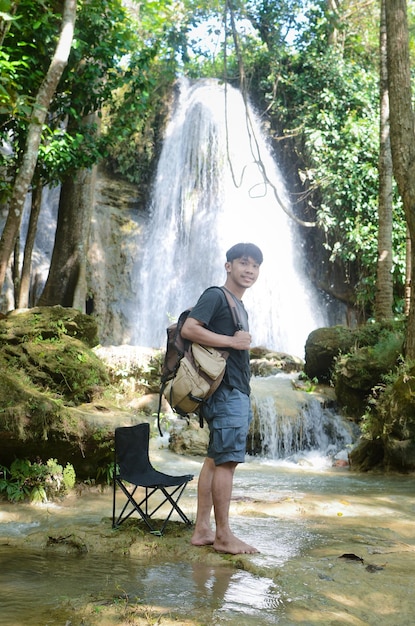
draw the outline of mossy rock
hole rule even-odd
[[[305,347],[305,357],[304,372],[311,379],[316,378],[321,382],[333,382],[336,362],[340,356],[355,352],[363,348],[373,347],[378,353],[377,357],[379,362],[390,360],[389,350],[391,342],[395,359],[396,345],[402,352],[405,333],[405,321],[388,321],[380,323],[368,323],[355,329],[351,329],[341,326],[317,329],[308,336]],[[386,367],[381,366],[382,371],[386,371]],[[369,350],[367,354],[372,354]]]
[[[22,442],[33,441],[37,443],[59,438],[79,445],[85,434],[85,427],[70,416],[70,408],[100,396],[109,383],[109,377],[105,366],[91,349],[96,342],[97,326],[92,318],[75,310],[61,307],[43,307],[21,312],[15,312],[0,320],[0,429],[6,439]]]
[[[402,372],[398,375],[393,383],[388,386],[383,393],[379,395],[378,401],[374,403],[371,413],[371,432],[375,435],[382,437],[387,434],[391,440],[402,441],[411,441],[415,442],[415,363],[412,366],[404,367]]]
[[[370,440],[362,438],[349,454],[349,462],[352,470],[364,472],[383,467],[385,458],[385,452],[383,442],[380,440]]]
[[[305,346],[305,356],[304,373],[311,379],[315,378],[322,382],[330,382],[332,377],[335,360],[339,354],[349,352],[353,347],[355,340],[352,330],[342,326],[335,326],[328,328],[320,328],[313,331],[308,337]]]
[[[396,376],[396,380],[385,388],[370,405],[370,410],[365,419],[366,425],[366,436],[358,444],[351,453],[350,458],[352,468],[357,470],[378,469],[391,471],[408,472],[415,471],[415,365],[402,367],[403,371]]]
[[[347,409],[349,415],[359,419],[365,411],[369,396],[374,388],[384,383],[385,377],[396,370],[403,352],[404,338],[402,333],[378,328],[377,343],[355,348],[349,353],[338,358],[335,365],[334,379],[336,395],[340,405]]]
[[[20,366],[35,385],[60,396],[67,402],[81,403],[91,401],[103,386],[108,384],[109,378],[105,367],[98,357],[79,340],[65,335],[58,340],[48,340],[32,342],[21,344],[21,357]]]
[[[352,451],[349,455],[350,466],[352,470],[365,472],[375,470],[382,471],[406,473],[411,473],[415,471],[415,442],[412,440],[407,440],[401,441],[389,438],[372,440],[368,439],[362,439]]]
[[[75,309],[58,306],[51,307],[36,307],[31,309],[11,311],[8,315],[0,320],[0,348],[5,345],[18,344],[29,341],[42,340],[58,340],[64,335],[76,338],[91,348],[99,344],[97,323],[92,316],[86,315]]]
[[[0,410],[10,407],[14,398],[24,399],[35,396],[43,391],[51,399],[60,400],[65,403],[79,404],[88,401],[101,392],[102,388],[110,384],[106,367],[89,346],[94,332],[90,323],[88,335],[85,342],[82,333],[71,328],[73,335],[60,329],[66,326],[67,318],[62,320],[57,328],[56,319],[41,315],[34,309],[31,317],[27,312],[21,316],[10,316],[18,321],[15,327],[10,319],[0,320],[0,361],[3,383],[0,393]],[[23,318],[26,322],[28,331],[24,330]],[[53,307],[55,315],[58,307]],[[78,322],[81,316],[77,311]]]

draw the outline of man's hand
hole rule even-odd
[[[236,350],[249,350],[251,343],[251,336],[249,332],[245,331],[236,331],[234,335],[232,336],[215,333],[205,328],[202,323],[195,319],[188,317],[185,322],[182,329],[182,336],[187,339],[204,345],[221,349],[232,348]]]
[[[251,343],[251,337],[250,333],[246,331],[240,330],[235,333],[232,338],[231,342],[230,347],[237,350],[249,350]]]

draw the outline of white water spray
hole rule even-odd
[[[264,377],[253,377],[251,382],[254,419],[258,419],[257,427],[261,448],[261,455],[267,459],[297,462],[313,458],[313,462],[325,460],[331,463],[332,459],[340,454],[347,456],[347,450],[352,446],[359,434],[359,429],[351,422],[341,417],[333,408],[323,405],[321,397],[299,390],[293,390],[292,383],[297,376],[282,373],[274,376]],[[253,442],[256,446],[259,442]]]
[[[258,282],[243,297],[249,313],[253,345],[261,345],[303,357],[306,338],[312,330],[325,324],[315,296],[301,270],[301,247],[295,240],[293,224],[276,199],[272,185],[286,206],[290,206],[283,180],[269,149],[253,110],[246,106],[240,91],[214,80],[198,81],[193,87],[183,80],[166,134],[157,172],[151,204],[151,230],[146,240],[142,266],[136,270],[138,277],[136,291],[138,298],[137,331],[132,344],[153,347],[165,347],[165,327],[185,308],[194,304],[203,289],[213,284],[220,285],[225,281],[225,251],[239,241],[256,243],[265,255]]]

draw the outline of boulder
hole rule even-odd
[[[355,338],[352,330],[342,326],[336,326],[327,328],[319,328],[310,333],[306,341],[305,348],[305,356],[304,373],[311,379],[315,378],[321,382],[330,382],[333,375],[335,361],[339,354],[349,352],[352,348],[355,342]]]
[[[105,366],[92,350],[97,341],[97,327],[93,318],[73,309],[57,307],[38,307],[28,310],[12,312],[0,321],[0,434],[1,464],[7,465],[16,458],[57,458],[69,460],[74,456],[81,462],[86,450],[96,450],[99,444],[93,429],[74,409],[84,403],[91,403],[99,398],[110,382]]]
[[[206,455],[209,438],[209,431],[206,425],[201,429],[198,417],[195,416],[188,421],[181,420],[172,425],[170,430],[169,449],[178,454],[189,456],[204,456]]]
[[[280,372],[291,373],[298,372],[302,370],[304,366],[303,360],[297,357],[281,352],[271,352],[266,348],[260,347],[256,347],[251,350],[250,355],[251,371],[253,376],[260,376],[264,377],[274,375]]]

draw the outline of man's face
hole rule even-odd
[[[240,287],[246,289],[252,286],[256,281],[258,277],[260,268],[260,264],[251,257],[241,257],[225,264],[226,271],[229,273],[231,279]]]

